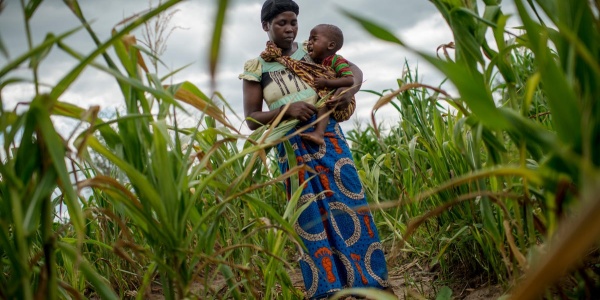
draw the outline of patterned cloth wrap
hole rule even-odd
[[[309,84],[312,88],[316,90],[320,98],[326,97],[332,90],[325,88],[317,89],[315,86],[315,78],[323,77],[327,79],[332,79],[336,78],[336,72],[330,67],[305,61],[295,60],[288,56],[282,56],[282,51],[273,42],[269,41],[266,44],[266,49],[260,54],[261,58],[268,62],[276,61],[285,66],[299,76],[304,81]],[[350,103],[346,107],[346,109],[336,108],[332,113],[333,118],[338,122],[342,122],[347,120],[351,117],[355,110],[356,104],[355,98],[353,96]]]
[[[297,135],[289,140],[294,151],[296,163],[300,165],[306,165],[317,172],[316,176],[311,172],[300,170],[298,186],[302,186],[303,190],[297,206],[301,207],[311,200],[312,202],[301,214],[294,226],[295,230],[302,240],[307,250],[300,258],[300,267],[302,272],[307,295],[309,299],[321,299],[331,296],[334,292],[350,287],[360,287],[383,288],[388,287],[386,262],[383,248],[359,177],[349,148],[338,122],[330,121],[325,131],[325,145],[319,146],[312,143],[304,143],[303,139]],[[290,169],[284,143],[280,143],[277,147],[279,155],[278,159],[281,173]],[[291,197],[290,179],[286,181],[287,198]]]

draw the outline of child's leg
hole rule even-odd
[[[325,144],[324,135],[327,126],[329,121],[329,116],[322,119],[315,124],[313,132],[305,133],[301,134],[302,137],[310,141],[319,145]],[[327,113],[328,109],[324,105],[324,107],[319,109],[317,113],[317,119]]]
[[[315,124],[315,129],[313,132],[317,133],[322,139],[324,136],[325,131],[329,122],[329,116],[325,116]],[[328,110],[329,109],[325,106],[321,107],[323,108],[318,109],[317,115],[317,119],[318,119],[327,114]]]

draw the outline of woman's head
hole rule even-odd
[[[281,13],[286,12],[293,12],[297,17],[299,13],[299,6],[292,0],[266,0],[263,5],[261,12],[261,23],[268,22],[270,23],[275,17]]]
[[[297,18],[299,11],[298,5],[292,0],[267,0],[263,5],[261,12],[261,21],[263,29],[269,35],[269,39],[274,42],[277,46],[283,50],[291,49],[297,34],[298,29]]]

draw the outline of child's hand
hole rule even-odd
[[[317,77],[319,78],[315,78],[314,84],[315,82],[315,87],[319,89],[327,87],[327,79],[322,77]]]

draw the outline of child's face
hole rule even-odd
[[[307,46],[308,53],[311,58],[316,62],[320,62],[327,57],[335,53],[333,49],[335,45],[330,39],[326,33],[325,29],[319,26],[317,26],[311,30]]]

